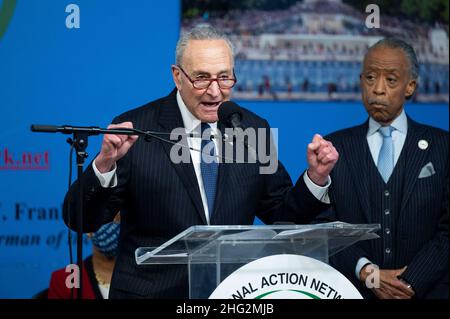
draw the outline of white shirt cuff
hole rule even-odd
[[[366,258],[364,257],[363,257],[359,259],[356,265],[355,272],[356,277],[359,281],[360,279],[360,274],[361,270],[364,266],[368,264],[372,264],[372,262]]]
[[[304,180],[307,187],[312,194],[320,201],[327,204],[330,204],[330,200],[328,194],[328,189],[331,184],[331,180],[330,176],[328,176],[328,180],[326,185],[324,186],[320,186],[311,181],[307,173],[307,170],[303,175]]]
[[[116,165],[112,171],[102,174],[97,168],[95,164],[95,159],[92,164],[92,165],[94,172],[103,188],[110,188],[115,187],[117,186],[117,182]]]

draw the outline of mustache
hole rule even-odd
[[[386,106],[388,106],[388,103],[387,102],[375,99],[369,99],[368,102],[370,105],[376,104]]]

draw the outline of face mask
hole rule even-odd
[[[114,257],[117,255],[118,241],[119,240],[120,224],[113,222],[101,226],[101,228],[92,235],[91,239],[93,243],[99,251],[108,257]]]

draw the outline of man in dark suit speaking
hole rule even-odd
[[[120,246],[110,288],[110,298],[188,298],[188,283],[186,265],[160,265],[137,267],[134,257],[135,249],[142,246],[155,248],[192,225],[248,225],[253,223],[256,215],[265,222],[288,221],[305,224],[327,206],[319,200],[330,184],[329,175],[339,156],[332,145],[317,134],[308,146],[308,171],[293,185],[284,167],[279,162],[274,174],[260,174],[261,163],[257,161],[249,163],[234,163],[207,161],[195,150],[202,149],[207,143],[209,155],[215,156],[221,140],[188,138],[190,162],[174,163],[171,159],[171,145],[157,139],[146,140],[133,136],[105,135],[100,152],[83,175],[84,194],[83,207],[83,232],[95,231],[104,223],[111,221],[117,212],[121,211],[121,223]],[[176,64],[171,67],[176,88],[170,95],[118,116],[108,128],[125,127],[168,133],[182,127],[186,133],[223,132],[227,123],[218,120],[218,107],[230,98],[231,90],[235,83],[234,62],[231,43],[226,37],[210,27],[198,27],[182,35],[176,47]],[[242,126],[255,129],[269,129],[268,122],[247,110],[242,109]],[[76,220],[78,182],[74,182],[66,198],[64,208],[66,223],[69,207],[72,221]]]
[[[381,223],[380,239],[357,243],[332,258],[331,263],[352,281],[366,298],[448,298],[449,291],[448,280],[449,261],[448,240],[448,181],[448,132],[418,123],[405,114],[404,104],[414,93],[417,85],[419,70],[418,62],[413,48],[400,39],[382,39],[370,48],[364,59],[360,78],[363,103],[369,115],[368,121],[361,125],[339,131],[325,137],[333,143],[340,154],[340,158],[331,175],[332,182],[328,194],[336,220],[352,223]]]

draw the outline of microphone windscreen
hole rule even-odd
[[[35,124],[31,125],[31,131],[34,132],[49,132],[51,133],[58,132],[58,126],[50,125],[42,125]]]
[[[240,106],[235,103],[231,101],[225,101],[219,106],[218,113],[218,117],[220,122],[225,123],[229,123],[232,117],[237,115],[241,121],[242,117],[242,112]]]

